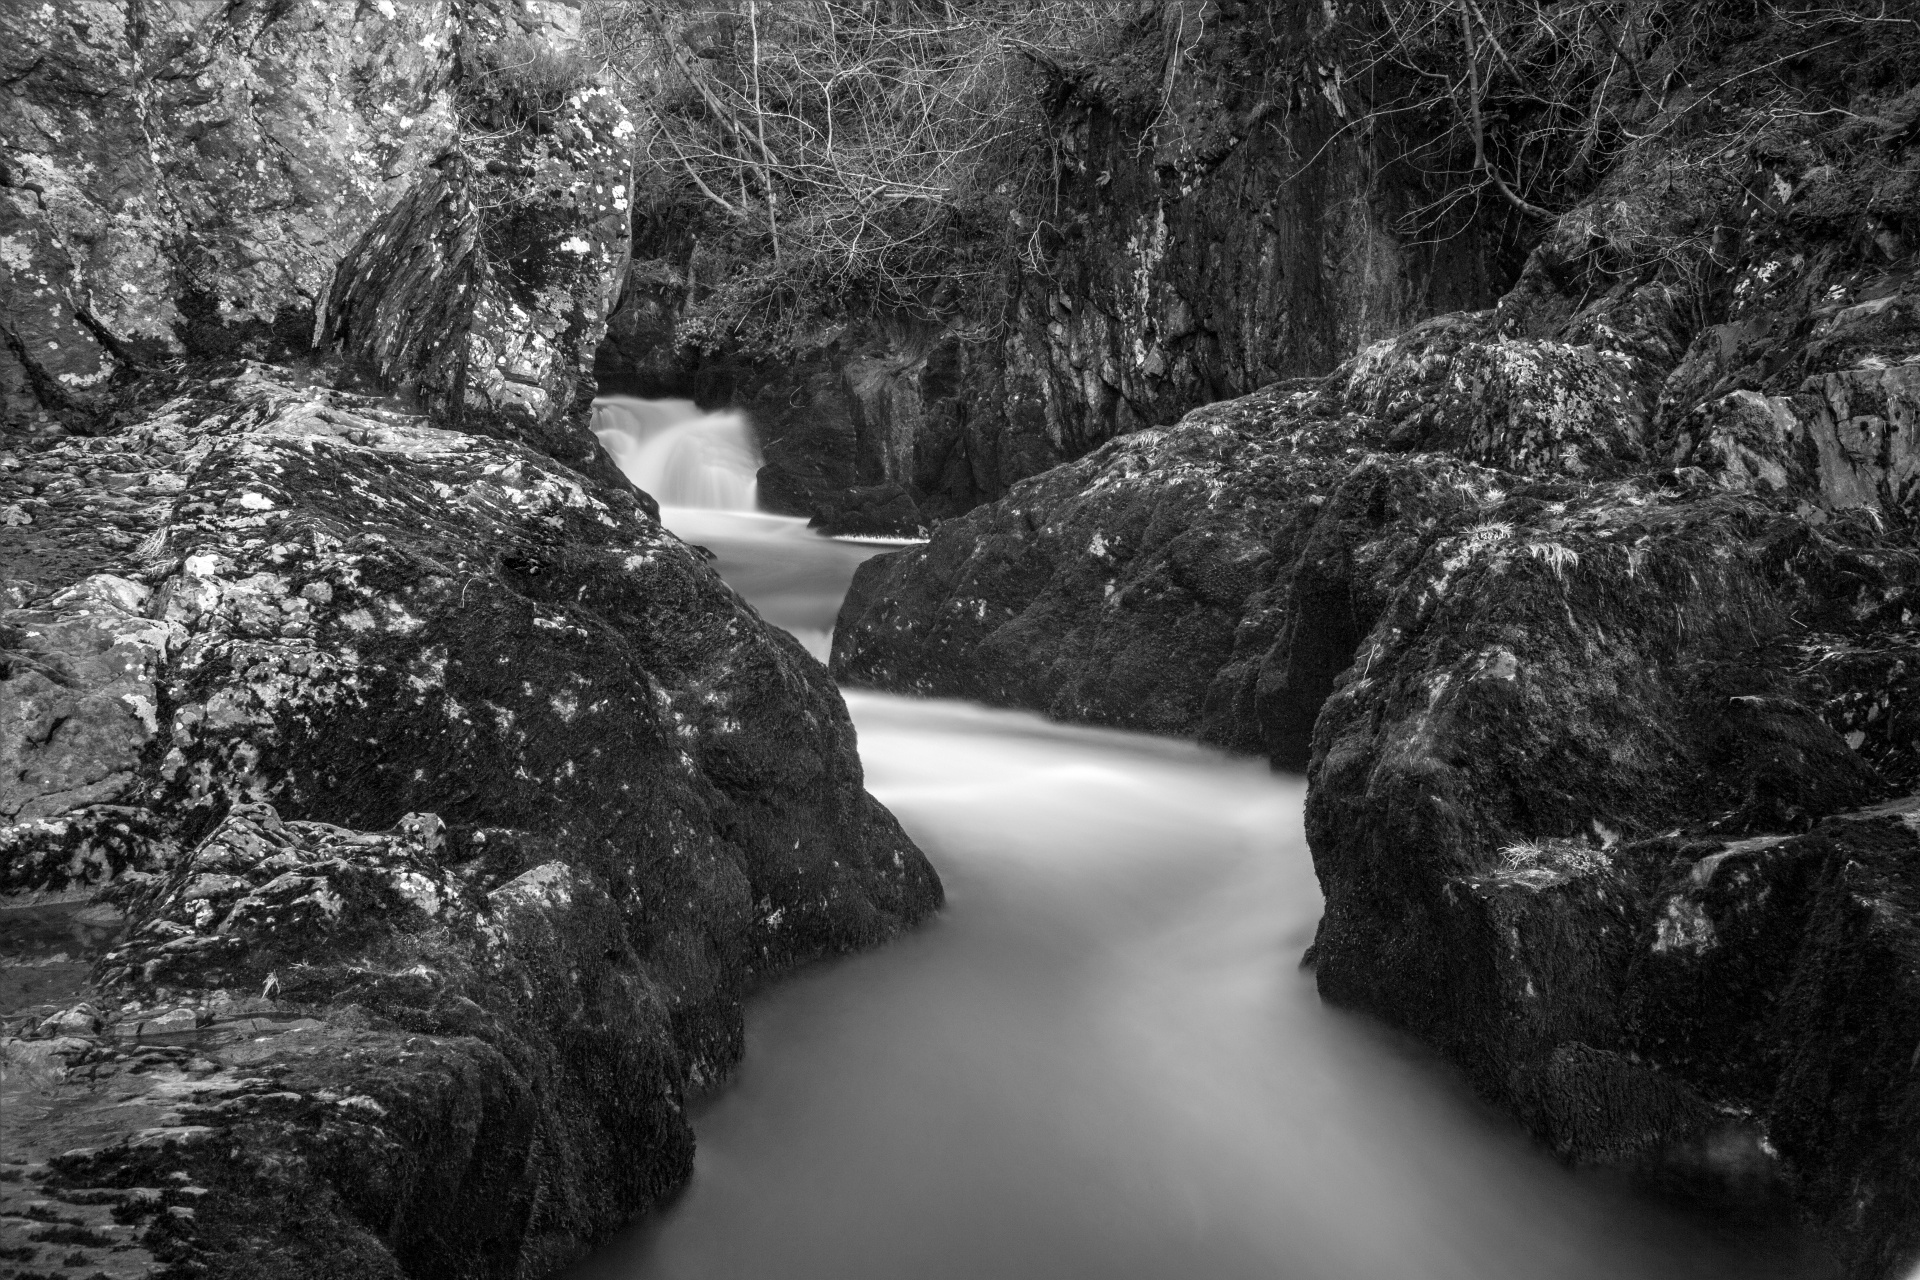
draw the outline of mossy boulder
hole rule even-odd
[[[299,384],[282,370],[257,365],[172,402],[114,438],[182,479],[150,536],[83,582],[56,592],[24,580],[21,606],[0,615],[6,645],[5,887],[13,902],[93,903],[110,925],[87,936],[94,983],[73,993],[100,1016],[43,1008],[7,1012],[27,1074],[9,1075],[33,1188],[81,1206],[101,1188],[193,1185],[196,1198],[139,1200],[128,1210],[140,1256],[184,1274],[538,1274],[664,1200],[691,1170],[686,1103],[724,1079],[741,1051],[741,999],[759,983],[806,962],[878,943],[925,917],[942,899],[938,877],[893,819],[865,792],[850,719],[823,667],[732,593],[697,552],[660,527],[636,490],[595,483],[527,445],[442,428],[378,399]],[[141,1103],[110,1114],[84,1081],[138,1067]],[[182,1051],[142,1064],[146,1045]]]

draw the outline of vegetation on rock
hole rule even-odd
[[[874,5],[835,0],[660,4],[637,0],[598,0],[587,16],[588,45],[625,88],[642,123],[635,188],[650,218],[693,219],[703,230],[700,252],[685,263],[692,303],[683,340],[721,342],[742,331],[773,347],[809,346],[818,330],[865,308],[930,316],[959,314],[966,294],[997,288],[1003,265],[1022,250],[1028,216],[1043,194],[1049,150],[1045,106],[1050,81],[1069,67],[1082,71],[1098,66],[1136,6],[1118,0],[1057,0],[1035,5],[998,0]]]

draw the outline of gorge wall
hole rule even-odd
[[[1920,630],[1920,209],[1914,201],[1920,97],[1909,62],[1890,70],[1856,26],[1823,33],[1847,53],[1799,61],[1795,91],[1846,110],[1728,142],[1750,100],[1706,92],[1670,103],[1596,191],[1549,226],[1514,286],[1490,309],[1437,316],[1367,347],[1327,376],[1277,384],[1112,441],[862,567],[839,620],[832,669],[851,683],[1034,708],[1062,718],[1191,736],[1308,772],[1308,833],[1327,908],[1309,959],[1323,995],[1413,1032],[1560,1153],[1743,1205],[1784,1193],[1825,1233],[1853,1277],[1904,1277],[1920,1255],[1920,1093],[1911,1065],[1920,1051]],[[1722,78],[1806,49],[1805,28],[1761,25],[1714,55]],[[1691,243],[1705,251],[1640,254],[1635,246]],[[1679,127],[1705,104],[1722,126]]]
[[[0,445],[0,997],[2,1274],[533,1276],[547,1272],[676,1191],[692,1167],[686,1104],[724,1078],[741,1051],[741,1000],[756,984],[806,961],[883,941],[939,906],[939,879],[888,813],[866,793],[845,705],[821,666],[733,594],[601,453],[585,423],[588,370],[626,253],[630,119],[605,89],[504,76],[517,51],[566,43],[575,15],[560,4],[51,4],[0,14],[3,52],[5,439]]]
[[[714,229],[680,210],[659,218],[638,211],[633,265],[595,368],[610,389],[745,408],[760,431],[767,459],[762,501],[785,512],[823,516],[831,527],[904,531],[1000,496],[1017,480],[1078,456],[1119,434],[1170,422],[1189,409],[1289,377],[1325,373],[1365,342],[1429,314],[1490,303],[1502,269],[1505,230],[1491,223],[1431,244],[1403,224],[1433,193],[1398,156],[1413,131],[1386,120],[1362,123],[1363,102],[1340,79],[1339,51],[1351,42],[1319,4],[1292,3],[1145,5],[1096,67],[1056,71],[1046,87],[1044,176],[1034,205],[1011,213],[1018,250],[988,286],[949,289],[941,317],[855,308],[813,322],[808,341],[783,350],[709,331],[687,315],[718,282]]]

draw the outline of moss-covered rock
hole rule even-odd
[[[34,1193],[82,1205],[102,1189],[189,1184],[196,1198],[123,1201],[138,1256],[184,1274],[538,1274],[672,1193],[691,1168],[685,1101],[723,1080],[741,1050],[740,1000],[756,983],[806,961],[883,941],[937,907],[941,888],[926,860],[864,789],[851,723],[825,671],[790,637],[763,622],[626,487],[600,486],[526,445],[446,429],[368,397],[315,388],[261,365],[197,388],[114,438],[121,451],[160,459],[180,478],[150,536],[71,588],[19,581],[19,605],[4,614],[4,884],[12,902],[94,903],[95,985],[72,993],[104,1016],[11,1011],[17,1057],[39,1065],[7,1078]],[[120,1044],[181,1048],[142,1069],[137,1107],[109,1112],[83,1081],[133,1070]]]
[[[109,1275],[540,1275],[673,1193],[691,1169],[686,1101],[722,1081],[741,1050],[740,999],[791,966],[885,940],[938,907],[938,877],[863,784],[850,719],[824,669],[737,598],[604,458],[586,427],[587,365],[625,267],[631,121],[569,51],[580,16],[565,4],[381,2],[369,7],[49,4],[0,15],[8,85],[0,185],[0,394],[0,907],[8,917],[0,996],[6,1038],[0,1219],[10,1223],[5,1269],[84,1265]]]

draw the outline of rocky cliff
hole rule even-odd
[[[526,76],[530,49],[565,51],[571,12],[560,5],[378,5],[352,13],[317,5],[46,6],[7,13],[6,438],[0,468],[0,920],[4,920],[4,1275],[541,1275],[675,1191],[691,1170],[687,1102],[722,1079],[740,1053],[740,1000],[755,984],[809,960],[880,942],[938,907],[939,880],[890,816],[865,793],[847,711],[820,664],[742,603],[599,453],[582,417],[587,371],[625,251],[626,115],[591,80]]]
[[[1476,226],[1438,243],[1405,228],[1405,216],[1429,197],[1423,177],[1396,159],[1412,131],[1390,122],[1359,128],[1362,102],[1338,77],[1338,52],[1352,43],[1319,4],[1169,4],[1140,6],[1089,66],[1052,66],[1031,90],[1040,98],[1033,199],[1009,211],[1010,225],[956,232],[1011,246],[988,281],[949,288],[927,312],[853,305],[797,323],[803,337],[783,344],[711,331],[700,311],[725,271],[725,220],[700,210],[638,211],[632,269],[596,366],[610,388],[745,408],[765,440],[763,496],[783,510],[820,516],[831,526],[897,530],[963,512],[1051,465],[1079,457],[1106,440],[1284,377],[1327,372],[1362,344],[1428,314],[1492,301],[1504,232]]]
[[[1902,1276],[1920,1254],[1920,1099],[1914,974],[1920,971],[1920,541],[1920,302],[1913,178],[1920,90],[1868,71],[1862,59],[1801,72],[1854,114],[1844,127],[1796,123],[1746,148],[1727,184],[1692,181],[1727,158],[1726,132],[1663,130],[1545,233],[1516,284],[1491,310],[1443,315],[1369,346],[1328,376],[1284,382],[1109,443],[936,530],[930,544],[863,565],[839,621],[833,667],[847,681],[1038,708],[1059,717],[1195,736],[1309,773],[1308,834],[1328,905],[1311,957],[1323,994],[1415,1032],[1569,1159],[1615,1164],[1738,1201],[1784,1189],[1831,1238],[1852,1276]],[[1718,51],[1728,75],[1780,55],[1781,31],[1759,31],[1755,44]]]

